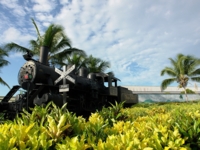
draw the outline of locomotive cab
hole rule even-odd
[[[119,79],[114,77],[110,75],[106,75],[108,76],[104,77],[104,84],[108,85],[106,87],[107,91],[106,89],[107,93],[105,93],[109,96],[118,96],[117,83],[117,81],[121,81]]]
[[[133,94],[132,91],[131,91],[124,87],[120,86],[117,85],[117,81],[121,81],[119,79],[112,76],[109,76],[109,75],[104,78],[105,82],[107,82],[108,86],[107,88],[107,92],[108,98],[110,102],[114,103],[114,101],[120,102],[124,102],[124,106],[130,106],[134,104],[138,103],[138,96],[137,94]]]

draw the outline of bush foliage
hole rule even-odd
[[[200,102],[192,102],[190,103],[142,104],[135,105],[131,108],[123,108],[123,103],[113,105],[107,108],[104,108],[100,111],[91,114],[87,120],[80,116],[77,117],[76,115],[66,110],[65,107],[59,108],[52,103],[48,104],[45,108],[37,107],[33,108],[32,113],[25,112],[13,121],[7,121],[0,125],[0,150],[10,149],[15,150],[19,149],[22,150],[26,149],[41,150],[58,149],[64,150],[68,149],[73,150],[102,150],[106,149],[113,150],[121,150],[125,149],[136,150],[176,150],[181,150],[200,149]]]
[[[196,93],[192,90],[187,88],[186,91],[187,94],[194,94]],[[181,94],[185,94],[185,91],[182,91]]]

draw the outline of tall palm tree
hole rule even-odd
[[[0,48],[0,69],[3,67],[8,65],[10,63],[8,61],[3,58],[6,56],[8,56],[8,53],[7,52],[2,49],[4,48]],[[9,88],[10,88],[8,84],[0,77],[0,84],[7,86]]]
[[[200,59],[194,57],[190,55],[184,56],[186,55],[180,54],[178,54],[175,60],[171,58],[169,58],[169,59],[171,63],[172,67],[166,67],[161,71],[161,75],[162,77],[165,73],[166,74],[172,77],[162,81],[161,86],[161,90],[165,90],[170,84],[176,81],[178,83],[178,87],[181,88],[183,88],[185,92],[186,98],[188,100],[186,88],[189,80],[193,81],[200,82],[200,68],[198,68],[200,64]]]
[[[70,39],[64,34],[64,29],[62,26],[53,24],[50,25],[42,36],[41,35],[36,24],[34,20],[32,18],[32,22],[36,30],[37,34],[37,39],[35,40],[30,40],[29,45],[30,43],[30,48],[27,48],[19,45],[13,42],[6,44],[5,48],[6,47],[9,50],[13,50],[21,52],[25,52],[29,51],[35,55],[38,56],[40,55],[40,47],[42,46],[46,46],[49,48],[48,59],[49,63],[51,63],[54,65],[61,63],[61,61],[57,61],[58,59],[60,60],[64,60],[67,55],[75,51],[80,53],[84,53],[83,51],[76,48],[72,48]]]
[[[106,61],[101,60],[103,59],[93,57],[91,54],[86,60],[86,67],[88,68],[89,72],[103,72],[110,67],[110,63]]]

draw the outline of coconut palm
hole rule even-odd
[[[172,77],[162,81],[161,86],[161,90],[165,90],[170,84],[176,81],[178,83],[178,87],[181,88],[183,88],[185,92],[186,98],[188,100],[186,88],[189,80],[193,81],[200,82],[200,68],[198,68],[200,64],[200,59],[194,57],[189,55],[186,56],[182,54],[178,54],[175,60],[171,58],[169,58],[170,61],[172,65],[172,67],[166,67],[161,71],[161,75],[162,77],[165,73],[166,74]]]
[[[61,61],[57,61],[58,59],[60,60],[64,60],[67,55],[75,51],[80,53],[84,53],[85,52],[76,48],[72,48],[70,39],[64,34],[64,29],[62,26],[58,25],[52,24],[48,27],[43,36],[41,36],[41,35],[36,24],[34,20],[32,18],[32,22],[36,30],[37,34],[37,39],[35,40],[30,40],[29,45],[30,43],[30,48],[28,48],[24,47],[12,42],[5,45],[8,50],[14,50],[20,52],[25,52],[29,51],[35,55],[35,56],[39,56],[40,54],[40,48],[41,46],[45,46],[49,48],[48,59],[49,63],[51,63],[54,65],[61,63]]]
[[[0,48],[0,69],[3,67],[8,65],[10,63],[8,61],[3,58],[6,56],[8,56],[8,53],[4,50],[2,49],[4,48]],[[8,84],[0,77],[0,84],[7,86],[9,88],[10,88]]]
[[[104,71],[110,67],[110,63],[106,61],[101,60],[103,59],[93,57],[91,54],[86,60],[86,67],[88,68],[89,72],[106,72]]]

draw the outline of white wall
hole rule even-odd
[[[122,86],[127,88],[132,91],[134,92],[132,93],[138,93],[136,92],[142,93],[167,93],[165,92],[169,93],[167,92],[172,93],[179,93],[183,91],[183,88],[173,87],[167,87],[167,89],[162,92],[161,91],[161,90],[160,86]],[[198,88],[192,87],[186,87],[189,89],[195,92],[200,93],[200,88],[196,87]]]

